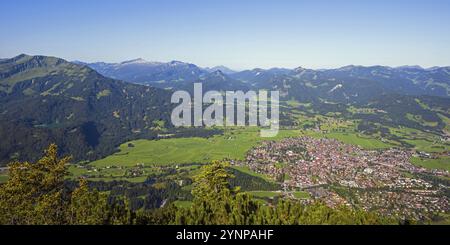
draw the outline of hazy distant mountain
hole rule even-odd
[[[61,148],[63,153],[74,154],[75,160],[94,159],[111,153],[117,145],[127,139],[139,137],[150,138],[155,137],[157,133],[152,130],[156,121],[161,120],[169,121],[171,108],[170,101],[170,94],[164,90],[124,82],[105,77],[88,67],[71,63],[59,58],[40,56],[19,55],[13,58],[0,61],[0,139],[0,163],[5,163],[11,159],[32,160],[51,142],[56,142]]]
[[[292,70],[281,68],[274,68],[265,70],[265,69],[256,68],[251,70],[246,70],[232,74],[231,75],[232,78],[251,84],[257,87],[265,87],[270,86],[273,80],[279,79],[288,74]]]
[[[234,79],[229,76],[220,70],[207,74],[197,81],[203,83],[203,90],[206,91],[215,90],[219,91],[236,90],[240,90],[245,91],[251,89],[251,86],[240,81]],[[185,84],[185,89],[189,91],[192,86],[189,82]]]
[[[150,83],[154,86],[169,88],[191,90],[193,81],[202,82],[205,90],[212,89],[220,90],[253,89],[270,89],[280,91],[281,99],[294,99],[305,102],[315,102],[325,107],[331,105],[322,103],[355,103],[363,105],[368,103],[381,102],[380,98],[392,96],[396,97],[405,96],[419,96],[426,95],[450,98],[450,67],[434,67],[426,69],[419,66],[403,66],[399,67],[375,66],[366,67],[366,66],[349,65],[340,68],[315,70],[301,67],[293,69],[276,68],[268,69],[255,69],[226,74],[222,71],[217,74],[206,71],[198,76],[189,77],[194,80],[172,81],[164,78],[162,83]],[[172,68],[171,76],[179,76],[176,70]],[[383,102],[378,105],[389,106]],[[129,80],[131,82],[135,82],[134,78]]]
[[[282,69],[271,69],[267,70],[259,69],[249,70],[236,73],[231,75],[233,78],[250,83],[256,88],[271,88],[281,90],[283,95],[301,98],[308,98],[312,95],[328,99],[342,101],[363,101],[384,94],[421,95],[429,95],[446,97],[450,97],[450,67],[436,67],[432,69],[425,69],[414,66],[393,68],[382,66],[363,67],[365,66],[346,66],[336,69],[318,70],[308,69],[300,67],[292,70]]]
[[[214,87],[222,89],[234,89],[234,87],[224,88],[229,84],[239,87],[250,87],[254,89],[260,89],[277,88],[283,90],[283,95],[287,95],[301,98],[313,95],[330,99],[335,99],[341,101],[360,101],[369,99],[380,94],[428,95],[450,97],[450,67],[436,67],[425,69],[419,66],[403,66],[394,68],[383,66],[372,66],[368,67],[351,65],[335,69],[312,70],[300,67],[295,69],[276,68],[268,69],[256,69],[234,72],[223,66],[203,69],[193,64],[176,61],[167,63],[155,62],[149,62],[138,59],[115,64],[101,63],[86,64],[105,76],[130,82],[149,85],[162,88],[185,88],[195,82],[207,83],[210,78],[209,74],[219,71],[228,77],[220,86],[216,81],[211,81]]]
[[[425,69],[420,66],[416,65],[406,65],[402,66],[396,67],[396,69],[409,70],[423,70]]]
[[[194,82],[200,82],[204,84],[204,89],[211,90],[248,89],[249,87],[241,82],[229,77],[227,73],[232,73],[233,71],[223,66],[219,67],[203,69],[195,65],[178,61],[173,61],[168,63],[154,62],[148,62],[142,59],[137,59],[114,64],[102,63],[102,62],[87,64],[86,65],[94,69],[105,76],[134,83],[149,85],[155,87],[170,89],[182,89],[192,91]]]
[[[225,74],[229,75],[237,72],[225,66],[216,66],[211,68],[208,67],[204,68],[206,71],[212,73],[210,72],[220,71]]]
[[[177,61],[172,61],[167,63],[157,62],[149,62],[142,59],[136,59],[119,63],[104,63],[102,62],[86,64],[88,66],[105,76],[139,84],[152,85],[165,88],[173,86],[171,84],[180,82],[197,80],[202,76],[203,76],[209,73],[196,65]]]
[[[329,78],[333,78],[343,80],[347,80],[353,78],[357,79],[375,81],[379,87],[387,93],[393,93],[413,95],[427,95],[442,96],[446,97],[450,96],[450,67],[443,67],[430,70],[426,70],[417,66],[413,66],[394,68],[383,66],[361,67],[363,66],[349,66],[349,67],[325,71],[324,75]]]

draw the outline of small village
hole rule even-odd
[[[314,199],[322,200],[330,206],[345,205],[358,206],[366,210],[377,210],[383,213],[392,214],[419,219],[425,215],[450,212],[449,199],[445,194],[449,187],[442,184],[436,184],[418,177],[422,174],[431,174],[435,176],[450,177],[448,171],[440,170],[430,170],[410,164],[410,159],[415,152],[397,149],[377,150],[365,150],[355,146],[346,144],[334,139],[320,139],[309,137],[301,137],[299,138],[290,138],[279,141],[268,141],[249,151],[245,160],[234,164],[244,165],[256,172],[267,175],[282,184],[284,191],[301,190],[309,192]]]

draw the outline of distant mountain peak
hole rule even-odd
[[[297,73],[300,72],[304,71],[307,69],[305,68],[304,68],[301,66],[298,67],[293,70],[293,71]]]
[[[21,53],[23,54],[20,54],[15,57],[14,58],[18,59],[28,57],[32,57],[32,56],[27,54]]]
[[[430,67],[426,69],[426,70],[430,71],[442,68],[438,66],[432,66],[434,67]]]
[[[395,68],[399,69],[415,69],[424,70],[424,68],[418,65],[406,65],[397,67]]]
[[[205,70],[209,72],[213,72],[219,70],[223,73],[226,74],[232,74],[237,72],[225,66],[221,65],[219,66],[215,66],[211,68],[208,67],[204,68]]]
[[[181,61],[173,60],[174,61],[170,61],[169,64],[172,65],[182,65],[187,64]]]
[[[265,70],[261,68],[255,68],[251,70],[255,72],[261,72]]]
[[[21,54],[16,56],[10,59],[14,61],[24,60],[28,60],[33,58],[35,56],[33,56],[26,54]]]
[[[348,66],[344,66],[337,69],[335,70],[342,71],[348,71],[358,67],[359,66],[351,65],[346,65]]]
[[[216,77],[221,79],[222,80],[226,80],[227,78],[225,74],[220,70],[215,70],[217,71],[212,72],[210,76],[211,77]]]
[[[88,64],[88,63],[81,61],[77,60],[74,60],[70,62],[78,65],[83,65],[83,66]]]
[[[124,65],[125,64],[130,64],[145,63],[149,63],[149,62],[141,58],[136,58],[138,59],[134,59],[126,61],[121,62],[120,64]]]

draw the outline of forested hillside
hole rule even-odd
[[[50,143],[59,143],[63,153],[71,153],[76,160],[91,160],[112,153],[117,145],[127,140],[135,138],[155,138],[162,128],[158,128],[159,123],[169,121],[171,108],[170,101],[170,94],[164,90],[132,84],[104,77],[88,67],[74,64],[61,59],[52,57],[19,55],[13,58],[0,61],[0,136],[2,140],[0,144],[0,163],[4,164],[11,160],[35,160],[41,151]],[[169,123],[164,126],[170,127]]]

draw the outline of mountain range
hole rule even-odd
[[[436,67],[425,69],[418,66],[405,66],[399,67],[375,66],[366,67],[362,66],[346,66],[341,68],[316,70],[299,67],[295,69],[278,68],[245,70],[238,72],[233,71],[223,66],[212,68],[202,68],[193,64],[176,61],[166,63],[160,62],[148,62],[142,59],[137,59],[120,63],[83,63],[105,76],[134,83],[149,85],[156,87],[178,89],[190,86],[195,82],[207,81],[215,72],[220,72],[223,82],[236,85],[240,82],[240,87],[251,89],[281,89],[286,96],[298,97],[297,95],[300,90],[309,94],[313,93],[315,97],[323,95],[326,99],[330,99],[342,101],[366,100],[373,95],[393,93],[412,95],[428,95],[446,97],[450,96],[450,67]],[[294,94],[290,93],[290,89],[296,91]]]
[[[193,82],[202,82],[205,90],[243,90],[256,89],[279,90],[283,101],[296,101],[311,104],[310,113],[326,114],[330,112],[348,113],[349,106],[367,107],[384,113],[368,115],[350,115],[353,119],[375,121],[382,124],[401,125],[439,133],[447,126],[441,116],[450,117],[450,67],[437,67],[426,69],[414,66],[395,67],[375,66],[348,66],[336,69],[318,70],[301,68],[291,69],[278,68],[266,69],[256,69],[234,72],[224,67],[202,68],[196,65],[178,61],[164,62],[149,62],[139,59],[113,64],[100,62],[96,63],[71,62],[55,57],[22,55],[0,61],[0,165],[13,160],[32,160],[39,156],[42,149],[53,141],[61,147],[61,154],[72,154],[77,162],[97,159],[113,153],[118,145],[128,140],[142,138],[155,139],[162,135],[206,135],[217,132],[174,128],[170,122],[170,114],[174,105],[170,103],[171,90],[191,90]],[[422,120],[437,122],[436,126],[424,125],[407,117],[414,114]],[[281,114],[282,125],[289,125],[292,121],[285,110]],[[302,110],[306,109],[298,105],[293,109]]]
[[[9,160],[20,159],[34,159],[49,143],[54,142],[61,146],[62,154],[73,154],[76,160],[86,160],[95,159],[115,150],[114,146],[129,138],[154,138],[158,135],[154,129],[157,121],[168,121],[170,117],[171,106],[169,93],[161,89],[129,83],[105,77],[88,67],[72,63],[53,57],[20,55],[13,58],[0,61],[0,115],[1,119],[0,136],[0,162],[4,163]]]

